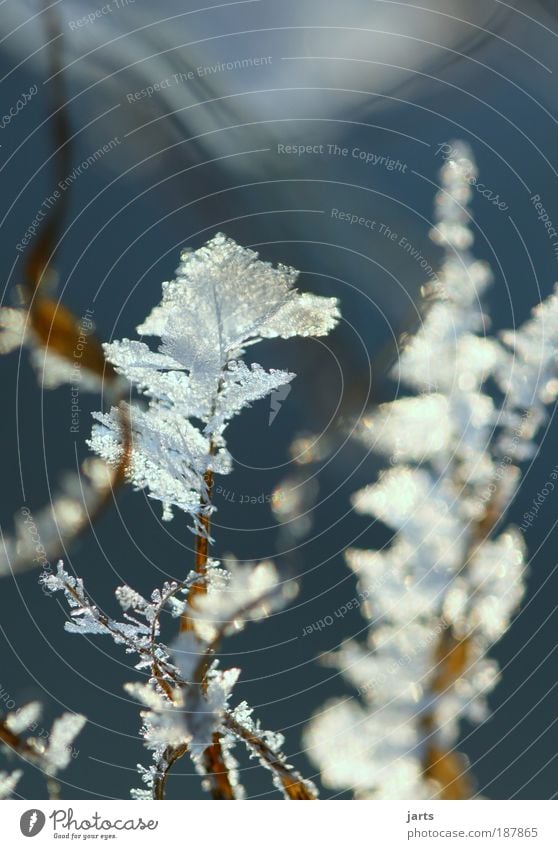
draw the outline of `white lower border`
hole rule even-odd
[[[255,801],[229,804],[225,811],[209,800],[150,802],[114,801],[7,801],[0,804],[0,846],[10,849],[21,846],[74,845],[133,847],[151,846],[208,849],[221,845],[229,849],[266,849],[270,847],[314,847],[400,849],[404,847],[479,847],[532,847],[536,849],[558,849],[557,802],[526,801],[410,802],[376,802],[326,801],[298,806],[279,801]]]

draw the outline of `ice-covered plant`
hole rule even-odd
[[[163,298],[137,331],[161,339],[155,351],[142,340],[124,340],[104,345],[105,355],[117,373],[130,381],[142,398],[136,403],[115,406],[107,413],[96,413],[90,445],[109,465],[124,469],[125,478],[163,505],[163,519],[170,520],[177,509],[189,517],[195,538],[194,569],[182,580],[167,582],[147,599],[128,586],[117,588],[116,595],[123,612],[120,622],[109,617],[91,602],[81,580],[67,573],[60,562],[56,574],[45,574],[41,580],[48,591],[65,593],[72,615],[65,629],[73,633],[107,635],[137,658],[136,668],[146,674],[145,681],[127,685],[128,692],[144,706],[142,736],[154,759],[150,768],[140,768],[145,787],[132,793],[137,798],[163,798],[168,772],[177,760],[188,752],[214,798],[238,798],[242,795],[231,750],[239,740],[273,773],[275,783],[288,799],[313,799],[314,791],[287,762],[281,751],[282,736],[262,731],[245,702],[231,710],[229,700],[240,670],[221,670],[214,655],[223,637],[281,607],[292,595],[295,587],[281,579],[273,563],[242,564],[230,559],[222,564],[209,556],[213,475],[229,473],[232,465],[225,438],[227,423],[245,407],[292,380],[293,374],[246,364],[242,357],[247,347],[265,338],[325,335],[338,321],[337,300],[296,292],[296,271],[286,267],[274,268],[221,234],[200,249],[183,253],[175,280],[163,284]],[[161,639],[161,614],[164,608],[180,619],[180,635],[167,646]]]
[[[39,724],[42,708],[39,702],[30,702],[12,710],[0,717],[0,740],[11,754],[25,763],[34,765],[46,776],[51,788],[51,793],[56,793],[54,782],[58,773],[66,768],[74,755],[73,742],[85,724],[85,717],[79,714],[65,713],[54,722],[49,732]],[[22,775],[22,768],[10,772],[0,771],[0,800],[12,794]]]
[[[476,170],[469,147],[456,142],[442,171],[442,185],[436,199],[436,223],[430,237],[446,250],[438,280],[430,287],[422,326],[402,352],[393,376],[414,393],[379,407],[359,427],[360,437],[368,447],[390,458],[390,467],[376,482],[353,495],[354,509],[393,529],[392,543],[381,550],[348,550],[346,558],[367,601],[363,612],[370,621],[367,645],[348,641],[327,660],[358,690],[359,698],[337,699],[325,705],[313,718],[304,737],[310,756],[319,767],[325,784],[333,788],[353,791],[357,797],[383,799],[468,798],[473,791],[463,758],[454,753],[461,721],[482,722],[487,715],[486,696],[497,683],[500,670],[488,651],[509,627],[524,593],[525,549],[519,530],[500,527],[519,480],[519,463],[535,451],[534,438],[546,419],[545,405],[555,400],[558,390],[556,375],[558,294],[539,305],[523,328],[489,337],[489,323],[482,306],[483,293],[491,279],[490,269],[471,255],[473,236],[468,205]]]

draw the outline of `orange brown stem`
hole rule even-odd
[[[205,490],[201,497],[201,514],[199,522],[203,532],[196,535],[194,568],[196,573],[202,577],[206,575],[209,552],[209,541],[211,522],[210,516],[213,482],[213,474],[212,470],[207,470],[204,475]],[[206,582],[202,580],[193,584],[188,595],[188,603],[190,607],[198,596],[206,593]],[[181,618],[180,627],[181,632],[193,630],[193,622],[186,612]]]
[[[262,738],[236,721],[230,714],[224,714],[223,725],[237,737],[243,740],[251,750],[255,752],[280,781],[286,795],[291,800],[315,800],[316,796],[312,792],[299,773],[281,759],[265,742]]]
[[[219,733],[215,732],[213,735],[213,744],[206,749],[203,756],[204,766],[211,782],[211,795],[214,800],[235,800],[236,796],[232,785],[230,779],[227,767],[224,761],[224,757]]]

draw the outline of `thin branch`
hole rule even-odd
[[[230,779],[229,771],[225,763],[224,758],[220,735],[216,732],[213,735],[213,744],[206,749],[203,754],[204,767],[210,781],[211,791],[211,795],[214,800],[236,800],[236,796],[235,791]]]
[[[203,476],[204,486],[200,499],[200,514],[199,518],[200,532],[196,533],[195,544],[195,557],[194,564],[195,572],[202,577],[206,576],[209,553],[209,542],[211,526],[211,517],[213,478],[213,473],[209,468]],[[192,606],[196,596],[205,594],[207,590],[205,581],[199,581],[192,585],[188,598],[188,605]],[[184,612],[180,624],[180,632],[190,631],[194,630],[192,619]]]
[[[251,611],[255,608],[261,607],[264,602],[272,597],[277,591],[276,587],[268,591],[268,592],[258,596],[238,608],[230,619],[222,623],[213,639],[208,644],[193,673],[192,680],[197,683],[202,683],[212,655],[214,654],[231,625],[236,620],[244,620]]]
[[[45,771],[44,756],[44,751],[40,747],[40,741],[26,739],[15,733],[8,727],[5,716],[0,719],[0,742],[12,752],[16,754],[24,761],[32,764],[41,769],[46,779],[49,799],[54,800],[59,798],[60,790],[60,784],[54,777]]]
[[[40,761],[42,754],[38,749],[26,740],[10,730],[6,723],[6,719],[0,719],[0,740],[5,746],[25,759],[28,759],[36,763]]]
[[[300,774],[283,760],[282,756],[273,751],[267,743],[252,730],[246,728],[233,717],[230,713],[226,712],[223,717],[222,725],[230,732],[245,743],[247,747],[257,754],[279,781],[289,799],[294,800],[315,800],[316,797]]]
[[[176,761],[180,759],[187,751],[187,745],[175,747],[168,747],[165,751],[158,765],[159,769],[158,774],[154,781],[153,788],[153,798],[156,800],[164,800],[165,796],[166,786],[170,770]]]
[[[445,800],[463,800],[470,799],[473,793],[473,785],[467,774],[466,758],[458,752],[450,752],[439,746],[431,738],[425,749],[423,776],[435,781],[440,787],[439,796]],[[471,661],[472,633],[460,638],[450,631],[442,634],[436,652],[436,672],[431,687],[432,692],[438,696],[447,693],[467,671]],[[503,515],[506,505],[502,502],[500,493],[497,489],[487,504],[483,515],[475,525],[473,529],[469,546],[465,556],[462,571],[467,569],[480,546],[489,538]],[[423,717],[421,724],[425,734],[432,738],[436,731],[436,725],[432,712]]]

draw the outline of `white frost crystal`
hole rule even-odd
[[[197,531],[204,475],[209,469],[223,475],[230,471],[230,459],[222,436],[229,421],[245,407],[293,379],[294,374],[278,370],[267,371],[257,364],[247,366],[241,359],[246,346],[270,337],[317,336],[327,334],[340,318],[336,299],[298,293],[294,286],[298,272],[283,266],[276,268],[258,259],[258,255],[219,233],[198,251],[184,252],[174,281],[164,283],[162,301],[136,330],[143,335],[160,337],[161,342],[156,352],[143,342],[124,339],[104,346],[107,359],[149,399],[146,410],[134,405],[129,410],[132,433],[132,448],[128,471],[131,481],[163,504],[163,518],[170,519],[174,507],[192,515]],[[90,445],[104,459],[115,464],[120,456],[122,441],[120,414],[114,409],[108,414],[97,413]]]
[[[6,799],[10,797],[22,775],[22,770],[16,770],[8,774],[6,771],[0,771],[0,800]]]
[[[49,733],[40,728],[40,736],[33,735],[38,727],[38,721],[42,711],[40,703],[31,702],[8,714],[1,722],[9,733],[23,742],[25,759],[35,763],[48,775],[54,776],[69,765],[73,753],[72,744],[86,722],[86,718],[80,714],[66,713],[54,721]],[[0,772],[0,798],[4,798],[3,789],[8,796],[22,772],[18,771],[9,775]],[[14,752],[19,752],[19,744],[13,743]]]
[[[229,473],[232,462],[223,437],[227,424],[240,410],[294,379],[294,374],[247,364],[241,359],[246,347],[264,338],[323,335],[334,327],[339,317],[336,300],[297,292],[293,287],[298,273],[287,267],[274,268],[221,234],[198,251],[183,253],[175,281],[163,284],[163,300],[137,329],[140,334],[158,336],[161,342],[155,352],[141,340],[123,340],[104,345],[106,356],[118,373],[129,380],[148,403],[121,404],[107,413],[96,413],[90,447],[108,463],[120,469],[124,459],[128,479],[163,505],[163,518],[170,519],[176,507],[192,517],[197,540],[209,541],[208,522],[214,508],[209,500],[212,475]],[[144,706],[141,735],[154,760],[149,767],[138,766],[144,787],[131,791],[134,799],[159,798],[172,762],[187,751],[208,788],[214,775],[203,754],[216,745],[236,799],[242,794],[231,749],[240,739],[273,772],[278,788],[288,795],[292,785],[305,798],[312,798],[312,791],[271,744],[271,734],[263,731],[261,741],[252,736],[257,726],[236,726],[227,706],[240,669],[221,670],[214,656],[221,638],[281,608],[295,593],[294,582],[284,582],[272,562],[241,564],[231,557],[222,565],[205,554],[183,583],[167,582],[147,599],[128,585],[117,588],[116,597],[123,614],[121,622],[103,613],[86,594],[82,580],[68,573],[60,561],[54,574],[44,573],[40,581],[48,592],[63,591],[71,611],[65,630],[75,634],[108,636],[139,658],[135,668],[148,671],[148,682],[128,684],[125,690]],[[169,649],[159,641],[162,611],[181,618],[181,633]],[[55,745],[50,756],[53,765],[62,765],[65,735],[74,730],[67,721],[53,730]]]
[[[557,397],[558,294],[537,307],[526,325],[497,339],[485,337],[487,322],[480,300],[491,278],[489,269],[470,254],[473,238],[467,206],[476,169],[467,146],[457,143],[442,172],[442,188],[437,197],[437,223],[430,235],[447,253],[421,326],[403,350],[393,376],[418,393],[381,406],[358,425],[358,436],[368,447],[389,457],[392,468],[352,497],[355,510],[380,520],[395,532],[391,544],[380,551],[348,550],[347,560],[367,601],[361,611],[370,621],[367,647],[349,642],[328,659],[358,691],[360,699],[331,701],[313,718],[304,738],[309,754],[321,770],[324,782],[335,789],[352,789],[360,798],[415,799],[434,797],[444,789],[425,768],[431,746],[450,753],[458,741],[460,720],[481,721],[487,716],[486,696],[498,681],[498,665],[486,657],[488,650],[507,630],[524,594],[525,552],[522,536],[513,527],[496,534],[494,525],[512,500],[520,472],[513,464],[535,453],[534,437],[545,420],[544,406]],[[503,401],[490,391],[489,378],[506,394]]]
[[[273,563],[265,560],[254,566],[250,564],[242,564],[230,557],[225,563],[229,576],[228,583],[215,591],[210,583],[206,594],[198,597],[190,612],[199,638],[209,643],[220,633],[225,633],[229,630],[240,631],[248,621],[264,619],[271,611],[280,609],[296,595],[296,585],[292,582],[282,581]]]
[[[70,761],[72,754],[71,746],[74,740],[82,729],[86,721],[84,715],[65,713],[58,719],[53,724],[50,734],[48,747],[44,755],[44,760],[47,770],[55,773],[67,767]]]
[[[30,702],[19,709],[18,711],[8,714],[5,723],[7,728],[16,735],[18,735],[35,725],[41,714],[41,705],[37,702]]]

